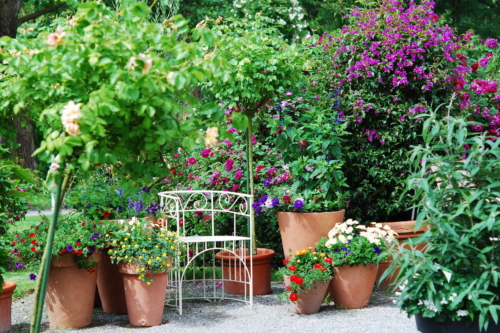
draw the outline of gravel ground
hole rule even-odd
[[[289,304],[279,301],[276,294],[283,290],[282,284],[273,283],[273,291],[270,295],[254,297],[254,304],[252,308],[242,303],[233,301],[208,302],[203,300],[185,301],[184,306],[184,315],[180,316],[174,308],[166,307],[164,312],[162,325],[149,328],[135,328],[129,325],[127,315],[106,314],[99,308],[95,309],[91,327],[75,330],[50,328],[48,324],[48,315],[44,311],[42,332],[83,332],[87,333],[116,332],[163,332],[167,331],[176,333],[213,332],[221,333],[248,332],[257,332],[261,333],[272,332],[311,332],[360,333],[364,332],[389,333],[417,333],[414,318],[408,319],[392,302],[393,296],[385,292],[375,290],[369,305],[365,309],[355,310],[338,310],[332,305],[322,305],[319,313],[311,315],[300,315],[294,314]],[[31,313],[35,297],[31,294],[14,301],[12,312],[12,332],[28,332]]]

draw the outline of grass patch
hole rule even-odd
[[[15,233],[28,229],[32,226],[40,224],[42,221],[42,217],[37,215],[38,216],[29,216],[22,220],[14,222],[9,229],[10,232]],[[52,217],[50,216],[46,216],[50,218]]]
[[[8,272],[3,275],[5,280],[8,280],[16,282],[17,286],[14,292],[14,297],[19,298],[25,295],[34,291],[36,285],[36,281],[30,281],[29,275],[32,273],[39,274],[32,269],[23,270],[12,272]]]

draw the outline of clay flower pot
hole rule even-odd
[[[257,248],[257,254],[252,256],[253,274],[253,295],[265,295],[271,293],[271,264],[275,251],[271,249],[261,248]],[[243,265],[237,257],[232,253],[228,251],[221,251],[216,254],[216,258],[222,262],[223,274],[223,279],[241,281],[248,281],[248,276]],[[250,295],[248,284],[237,282],[223,281],[224,293],[234,295]],[[248,256],[248,248],[243,258],[246,266],[250,273],[250,256]],[[237,255],[241,256],[242,250],[236,248]]]
[[[302,290],[298,295],[300,296],[296,302],[291,302],[294,312],[298,314],[304,314],[306,315],[318,313],[319,310],[324,299],[324,296],[327,291],[330,282],[315,281],[309,288]],[[285,277],[285,284],[288,285],[289,281],[289,277]]]
[[[142,267],[140,265],[120,263],[119,270],[122,275],[130,324],[134,326],[143,327],[147,327],[159,325],[162,323],[168,279],[168,272],[158,272],[153,275],[150,271],[146,272],[146,278],[155,280],[149,285],[145,282],[138,279],[140,273],[136,272]]]
[[[377,273],[377,268],[376,264],[369,264],[365,266],[361,264],[352,267],[347,265],[336,267],[335,268],[334,276],[329,285],[329,292],[336,307],[347,309],[360,309],[367,306],[371,297]]]
[[[411,238],[415,238],[420,236],[427,230],[428,226],[423,226],[417,230],[414,229],[416,220],[409,220],[411,221],[388,222],[382,222],[381,224],[390,226],[392,230],[398,234],[396,238],[401,246],[404,246],[404,242]],[[389,257],[387,260],[380,263],[377,275],[376,280],[378,284],[378,288],[383,290],[387,290],[391,288],[391,284],[394,283],[400,269],[395,270],[391,276],[387,276],[382,282],[380,279],[386,270],[388,269],[392,262],[392,257]],[[425,247],[426,243],[421,243],[415,248],[421,251]],[[404,247],[409,248],[409,246],[407,245]]]
[[[345,210],[334,212],[310,213],[278,212],[278,223],[283,245],[284,255],[287,256],[294,254],[298,251],[315,245],[322,237],[326,237],[335,224],[343,222]]]
[[[48,281],[47,290],[45,297],[49,316],[50,326],[58,328],[79,328],[87,326],[91,324],[92,314],[96,289],[97,272],[89,273],[87,270],[79,269],[74,261],[74,255],[70,254],[65,254],[62,256],[52,258]],[[98,263],[101,258],[101,253],[95,253],[92,256],[93,260]],[[98,267],[96,264],[95,271]]]
[[[14,291],[17,286],[15,282],[11,281],[5,281],[3,285],[3,290],[0,294],[0,333],[4,333],[8,332],[11,328],[11,318],[12,296]]]
[[[103,311],[107,313],[122,314],[127,314],[127,309],[125,293],[122,275],[119,271],[118,265],[111,263],[109,255],[103,255],[99,267],[97,278],[97,284],[102,305]]]

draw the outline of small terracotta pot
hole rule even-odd
[[[271,249],[261,248],[257,248],[257,254],[252,256],[253,274],[253,295],[265,295],[271,293],[271,264],[275,251]],[[216,258],[222,262],[223,274],[223,279],[242,281],[248,281],[248,276],[243,265],[238,257],[228,251],[221,251],[216,254]],[[237,282],[223,281],[224,293],[235,295],[249,295],[250,292],[248,284]],[[249,272],[250,272],[250,256],[248,256],[248,249],[246,249],[245,255],[242,257]],[[235,251],[238,256],[242,255],[242,249],[236,249]]]
[[[127,306],[122,275],[119,271],[118,264],[112,264],[109,255],[103,255],[99,267],[97,279],[97,283],[103,309],[105,313],[126,314],[127,312]]]
[[[352,267],[347,265],[336,267],[335,268],[334,276],[329,285],[329,292],[336,307],[347,309],[360,309],[367,306],[371,297],[377,273],[377,268],[376,264],[369,264],[365,266],[361,264]]]
[[[319,310],[324,299],[324,296],[328,289],[330,281],[327,282],[315,281],[310,288],[303,290],[299,294],[299,299],[295,302],[291,302],[294,312],[298,314],[305,314],[305,315],[318,313]],[[287,287],[290,283],[289,276],[284,276],[284,281]]]
[[[60,328],[79,328],[87,326],[91,324],[92,314],[96,289],[97,272],[91,273],[83,269],[79,269],[74,261],[74,255],[70,254],[64,254],[63,256],[52,258],[48,281],[47,290],[45,297],[49,316],[50,326]],[[93,260],[98,263],[101,258],[101,253],[95,253],[92,256]],[[97,271],[98,266],[94,267]]]
[[[0,333],[4,333],[8,332],[11,328],[11,317],[12,299],[13,293],[16,287],[16,283],[12,281],[5,281],[2,286],[3,290],[0,294]]]
[[[311,213],[277,212],[278,222],[282,240],[284,253],[285,256],[293,255],[298,251],[315,245],[322,237],[326,237],[331,229],[337,224],[343,222],[345,210],[335,212]]]
[[[158,272],[152,275],[150,271],[146,271],[146,278],[155,280],[149,285],[145,282],[138,279],[139,274],[135,271],[142,268],[140,265],[119,263],[119,270],[123,277],[123,281],[130,324],[134,326],[143,327],[148,327],[162,324],[163,312],[165,304],[166,290],[168,282],[168,272]]]
[[[416,220],[409,220],[411,221],[388,222],[381,222],[381,224],[390,226],[392,230],[398,234],[396,238],[401,246],[403,246],[409,250],[410,246],[405,244],[406,241],[411,238],[415,238],[420,236],[426,231],[429,226],[423,226],[417,230],[414,229]],[[386,277],[384,280],[380,281],[380,279],[386,270],[388,269],[392,262],[392,257],[389,257],[387,260],[380,263],[376,279],[377,284],[379,289],[387,290],[391,288],[391,284],[394,283],[397,276],[399,272],[399,269],[394,270],[392,275]],[[421,251],[425,247],[426,243],[420,243],[415,249]]]

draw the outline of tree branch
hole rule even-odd
[[[37,18],[45,14],[49,13],[66,6],[66,3],[60,3],[60,4],[52,6],[46,8],[31,14],[25,16],[18,19],[17,22],[17,27],[30,20],[36,19]]]

